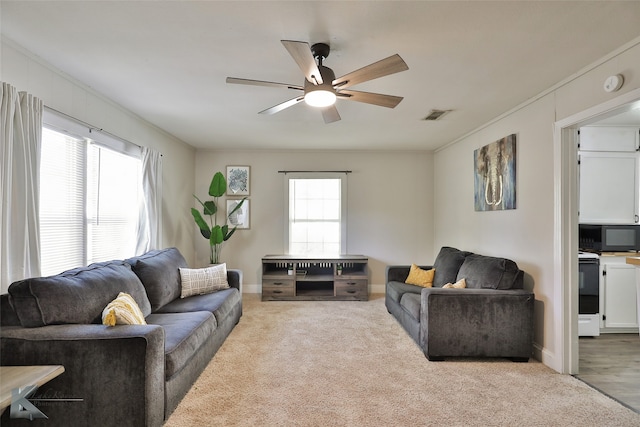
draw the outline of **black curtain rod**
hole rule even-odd
[[[288,174],[289,173],[343,173],[348,174],[353,172],[351,170],[333,171],[310,171],[306,170],[306,171],[299,170],[295,171],[289,170],[280,170],[282,171],[278,171],[278,173]]]

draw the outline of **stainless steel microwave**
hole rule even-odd
[[[640,251],[640,225],[607,225],[579,224],[579,248],[585,250],[591,250],[603,252],[615,252]]]

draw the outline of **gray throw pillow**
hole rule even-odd
[[[437,287],[440,288],[447,283],[455,283],[457,280],[459,270],[467,256],[471,254],[471,252],[461,251],[455,248],[449,247],[442,247],[434,263],[435,275],[434,273],[433,287]]]
[[[458,273],[457,279],[466,278],[467,288],[482,289],[522,289],[523,285],[523,274],[514,261],[504,258],[493,257],[475,254],[467,256]]]
[[[151,306],[153,312],[172,301],[179,298],[181,294],[181,281],[179,269],[188,267],[187,262],[176,247],[159,250],[153,250],[134,258],[126,260],[133,266],[133,270],[140,279],[146,290]]]

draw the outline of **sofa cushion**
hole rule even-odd
[[[434,263],[435,273],[433,283],[433,287],[441,287],[447,283],[452,283],[457,282],[458,272],[466,257],[472,253],[463,251],[450,247],[442,247]]]
[[[214,314],[219,324],[223,323],[227,316],[241,299],[240,292],[235,288],[228,288],[209,294],[193,296],[186,298],[180,298],[162,307],[157,313],[177,313],[203,311],[207,311]]]
[[[158,325],[162,326],[165,332],[165,379],[169,379],[184,368],[188,363],[191,358],[201,346],[205,344],[217,327],[217,322],[212,313],[203,311],[198,312],[182,313],[155,313],[147,316],[146,320],[149,325]]]
[[[122,261],[108,261],[70,270],[54,276],[27,279],[13,283],[8,290],[14,309],[23,327],[36,327],[57,324],[80,324],[101,323],[102,310],[123,291],[132,296],[145,316],[151,313],[151,306],[144,287],[138,278],[132,271],[130,265]]]
[[[0,327],[17,326],[21,326],[20,321],[12,305],[11,305],[9,293],[0,295]]]
[[[199,269],[179,268],[181,280],[181,293],[180,297],[183,298],[195,295],[201,295],[210,293],[229,288],[229,284],[227,280],[227,274],[226,263]]]
[[[415,322],[420,322],[421,298],[421,294],[412,293],[408,292],[410,293],[406,293],[401,297],[400,304],[405,311],[414,318]]]
[[[420,294],[422,288],[418,286],[408,284],[401,282],[392,281],[386,284],[386,293],[389,298],[395,302],[400,303],[401,297],[406,293],[415,293]]]
[[[179,267],[188,268],[187,262],[176,247],[159,250],[152,250],[140,256],[125,260],[133,266],[133,271],[137,274],[145,288],[150,302],[152,311],[154,312],[171,301],[180,297],[181,289]]]
[[[425,270],[421,268],[414,264],[411,264],[410,271],[405,283],[419,286],[424,287],[432,287],[433,285],[434,269]]]
[[[487,256],[475,254],[471,254],[466,257],[458,273],[457,279],[466,278],[467,288],[478,289],[522,289],[523,285],[523,274],[519,269],[516,263],[508,259]]]

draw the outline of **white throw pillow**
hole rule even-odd
[[[194,295],[199,295],[211,293],[230,287],[227,280],[227,274],[226,263],[199,269],[179,268],[181,279],[181,298],[188,297]]]
[[[102,323],[107,326],[124,325],[147,325],[143,314],[135,300],[129,293],[120,292],[117,298],[110,302],[105,308],[102,313]]]

